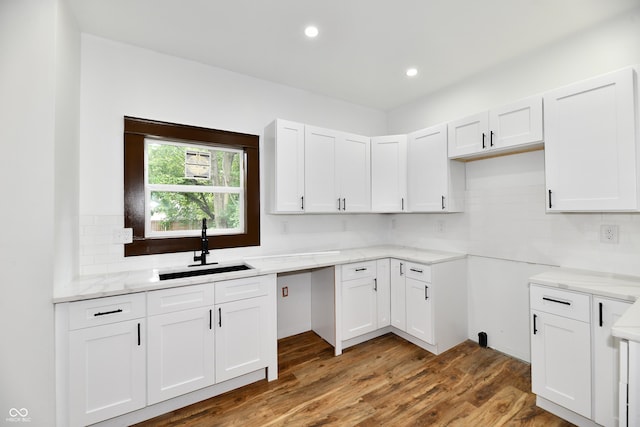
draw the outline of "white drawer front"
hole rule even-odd
[[[212,305],[214,304],[214,300],[213,283],[209,284],[189,286],[152,291],[147,294],[147,309],[149,315],[153,315]]]
[[[135,293],[132,294],[94,299],[70,303],[69,308],[69,329],[71,330],[107,324],[144,317],[146,316],[146,302],[144,293]]]
[[[257,276],[253,277],[216,282],[215,285],[215,303],[217,304],[265,295],[268,295],[269,276]]]
[[[367,262],[348,264],[342,266],[342,280],[350,280],[367,277],[376,277],[376,261],[367,261]]]
[[[421,281],[431,283],[431,267],[424,265],[415,263],[407,262],[404,267],[405,272],[407,277],[415,279]]]
[[[590,322],[590,295],[552,288],[531,284],[530,289],[530,300],[531,310],[535,310],[549,313],[585,322]]]

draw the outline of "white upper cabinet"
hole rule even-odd
[[[497,155],[502,153],[524,151],[540,147],[543,141],[542,100],[541,96],[535,96],[507,105],[460,119],[449,123],[448,156],[455,159],[469,159]]]
[[[462,212],[464,207],[465,175],[465,167],[463,163],[450,160],[447,155],[447,125],[443,124],[414,132],[408,135],[407,176],[408,204],[408,210],[412,212]]]
[[[342,133],[336,148],[336,164],[338,177],[337,181],[339,188],[338,197],[341,198],[342,212],[367,212],[371,211],[371,149],[370,138],[358,135]]]
[[[304,190],[305,186],[304,177],[304,124],[278,119],[268,126],[265,130],[265,151],[269,172],[268,187],[269,185],[270,210],[274,213],[304,213]]]
[[[337,131],[309,126],[305,127],[305,172],[305,212],[338,212],[338,205],[336,162],[336,148],[338,137]]]
[[[636,97],[635,72],[631,67],[557,89],[544,95],[545,111],[545,168],[547,192],[547,211],[638,211],[638,165],[639,159],[637,141],[635,95]]]
[[[370,212],[370,138],[337,131],[310,126],[305,126],[305,212],[312,213],[359,212]]]
[[[392,136],[371,137],[371,183],[372,191],[371,203],[373,212],[402,212],[407,210],[407,135],[395,135]]]

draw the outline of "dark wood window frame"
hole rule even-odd
[[[144,142],[146,137],[176,141],[190,142],[206,145],[242,149],[245,154],[245,233],[212,236],[209,240],[209,249],[255,246],[260,246],[260,182],[259,159],[259,136],[158,121],[124,116],[124,216],[125,228],[133,228],[133,242],[125,245],[125,256],[133,256],[191,251],[200,250],[200,237],[185,237],[153,238],[145,237],[145,213]]]

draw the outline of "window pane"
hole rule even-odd
[[[151,225],[151,233],[162,232],[172,232],[200,230],[202,218],[206,218],[208,228],[217,230],[236,229],[240,226],[240,203],[239,193],[189,193],[152,191],[150,207]]]
[[[234,151],[220,150],[204,146],[163,143],[147,140],[148,184],[180,185],[194,185],[232,187],[240,187],[241,167],[241,151]]]

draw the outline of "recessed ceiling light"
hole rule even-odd
[[[411,77],[413,77],[417,75],[418,74],[418,70],[415,68],[410,68],[406,70],[406,76]]]
[[[319,33],[318,28],[314,26],[309,26],[305,28],[305,35],[310,38],[315,38]]]

